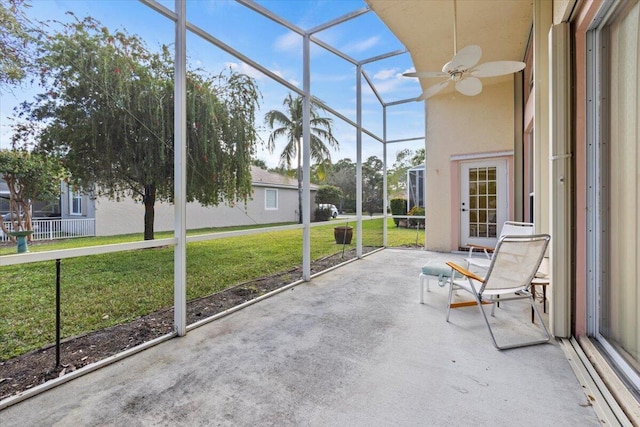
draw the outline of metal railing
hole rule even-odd
[[[48,218],[44,219],[32,219],[33,233],[31,237],[32,241],[52,240],[70,238],[95,236],[95,219],[89,219],[83,218],[73,219]],[[0,242],[4,242],[9,241],[9,237],[0,229]],[[13,228],[12,222],[5,222],[5,227],[11,232]]]

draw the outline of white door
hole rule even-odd
[[[507,160],[485,160],[462,163],[461,168],[461,239],[460,246],[472,244],[495,247],[502,224],[507,220],[508,214]]]

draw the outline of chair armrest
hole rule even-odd
[[[480,282],[483,283],[484,279],[471,272],[464,268],[458,265],[453,262],[447,262],[446,264],[452,268],[454,270],[460,274],[464,276]]]
[[[472,257],[474,249],[478,250],[482,250],[487,258],[489,259],[491,258],[489,254],[493,252],[495,248],[480,245],[472,244],[468,243],[467,245],[469,248],[469,257]]]

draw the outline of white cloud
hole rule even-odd
[[[398,75],[397,69],[393,68],[395,69],[387,69],[378,71],[373,77],[375,79],[381,80],[385,80],[394,77]]]
[[[380,40],[380,36],[372,36],[367,39],[347,44],[347,45],[343,46],[341,50],[348,53],[358,53],[363,52],[377,45]]]
[[[278,36],[274,44],[275,51],[287,52],[291,52],[298,53],[302,51],[302,40],[301,36],[293,32],[289,32],[279,37]]]
[[[378,70],[373,76],[373,81],[375,88],[379,94],[387,94],[397,92],[402,88],[411,83],[411,79],[404,77],[401,72],[399,72],[397,68],[393,68],[389,69]],[[363,85],[363,93],[372,93],[368,85]]]
[[[224,66],[230,68],[233,70],[246,75],[255,79],[258,80],[264,79],[265,75],[250,65],[244,62],[237,63],[235,62],[227,62]]]
[[[384,80],[384,81],[375,81],[375,87],[379,94],[384,94],[392,93],[397,91],[398,87],[404,84],[402,80],[396,77],[396,78]]]
[[[258,81],[270,81],[265,74],[248,64],[244,62],[237,63],[235,62],[227,62],[224,66],[234,70],[240,73],[245,74],[253,78]],[[277,76],[287,81],[294,86],[299,87],[301,82],[294,77],[287,77],[285,73],[277,69],[271,69],[270,71]]]

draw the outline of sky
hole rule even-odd
[[[186,20],[246,57],[256,62],[296,87],[303,88],[302,37],[233,0],[188,0]],[[66,22],[70,20],[69,11],[80,17],[90,15],[112,30],[124,29],[143,38],[152,50],[163,44],[172,46],[174,41],[174,23],[138,0],[30,0],[29,17],[34,24],[51,19]],[[230,67],[254,77],[263,97],[255,122],[262,140],[267,142],[269,131],[264,124],[264,114],[273,109],[284,110],[282,102],[290,91],[287,87],[261,73],[246,62],[206,41],[194,33],[187,33],[187,56],[189,64],[216,74]],[[356,66],[321,47],[312,44],[310,65],[312,94],[352,121],[356,122]],[[404,48],[372,11],[354,19],[314,34],[318,39],[358,61],[362,61]],[[367,6],[363,0],[263,0],[256,3],[306,31]],[[403,77],[402,73],[413,70],[410,54],[405,54],[363,65],[384,103],[416,98],[422,91],[416,79]],[[424,104],[419,101],[387,107],[387,140],[424,137]],[[9,148],[13,108],[21,102],[30,100],[41,88],[24,83],[0,94],[0,148]],[[362,79],[362,127],[383,138],[383,109],[364,79]],[[341,148],[331,153],[333,163],[344,157],[356,161],[356,129],[330,113],[322,114],[333,119],[333,132]],[[260,142],[257,157],[272,167],[276,166],[285,140],[277,142],[274,152],[268,152]],[[424,140],[388,144],[388,163],[392,164],[398,151],[407,148],[414,150],[424,146]],[[363,160],[372,155],[383,158],[382,144],[363,134]],[[161,0],[161,5],[173,10],[174,0]]]

